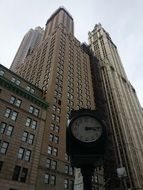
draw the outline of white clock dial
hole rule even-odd
[[[73,121],[71,129],[73,136],[79,140],[83,142],[91,142],[95,141],[100,138],[100,137],[102,133],[102,129],[101,125],[98,120],[95,120],[97,119],[91,116],[81,116],[79,117]]]

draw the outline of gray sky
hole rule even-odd
[[[73,17],[75,26],[75,37],[82,42],[88,42],[88,31],[91,31],[95,25],[95,24],[100,22],[105,29],[110,35],[113,41],[117,45],[118,49],[121,59],[129,80],[135,88],[141,104],[143,105],[143,57],[142,59],[143,51],[143,0],[0,0],[0,23],[1,27],[0,32],[0,63],[9,68],[20,44],[22,39],[27,31],[31,28],[38,26],[44,27],[47,20],[50,16],[59,6],[63,6],[70,12]]]

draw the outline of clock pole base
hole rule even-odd
[[[85,167],[87,166],[83,167],[82,166],[81,171],[83,178],[84,190],[93,190],[92,185],[92,177],[94,174],[94,169],[96,168],[91,167],[87,167],[89,166]]]

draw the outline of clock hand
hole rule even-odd
[[[85,127],[85,130],[92,130],[96,131],[99,127],[98,128],[96,127]]]

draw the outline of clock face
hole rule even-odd
[[[95,141],[99,139],[102,133],[102,127],[98,120],[95,120],[97,119],[91,116],[81,116],[79,117],[73,121],[71,128],[71,131],[74,137],[79,140],[83,142],[91,142]]]

